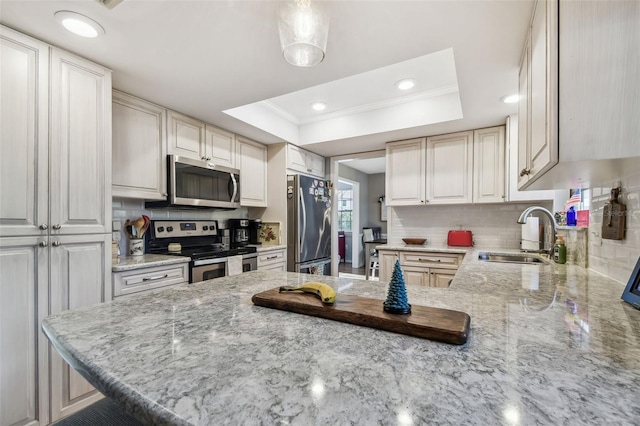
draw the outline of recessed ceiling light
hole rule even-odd
[[[66,29],[75,34],[84,37],[93,38],[105,34],[105,31],[103,27],[95,21],[83,15],[69,11],[59,11],[54,14],[57,21],[61,23]]]
[[[400,90],[408,90],[414,87],[415,85],[415,80],[410,78],[406,79],[404,79],[397,82],[396,83],[396,87]]]
[[[312,109],[313,109],[316,111],[321,111],[325,110],[327,106],[325,103],[321,102],[315,102],[311,104]]]
[[[519,98],[519,95],[517,94],[513,94],[511,95],[507,95],[500,98],[501,101],[505,103],[514,103],[518,102]]]

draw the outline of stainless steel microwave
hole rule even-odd
[[[167,181],[168,195],[166,201],[150,202],[144,203],[147,208],[170,207],[190,207],[231,209],[240,208],[240,175],[239,170],[217,165],[213,162],[197,160],[169,154],[167,158]]]

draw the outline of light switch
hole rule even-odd
[[[112,231],[120,231],[121,229],[121,222],[116,220],[117,221],[112,221]]]

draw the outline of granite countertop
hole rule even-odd
[[[252,305],[250,298],[255,293],[285,284],[296,285],[309,280],[324,281],[341,293],[384,299],[388,287],[378,282],[271,271],[255,271],[236,276],[216,279],[216,286],[205,283],[178,286],[160,292],[53,315],[43,322],[43,329],[67,361],[107,395],[118,401],[142,421],[170,424],[508,424],[634,424],[640,416],[640,406],[637,402],[640,379],[640,312],[620,300],[624,286],[601,275],[573,265],[487,263],[478,260],[478,249],[468,251],[449,289],[406,286],[411,304],[466,311],[472,319],[468,343],[457,346]]]
[[[150,254],[145,254],[141,256],[119,256],[113,260],[112,267],[112,272],[119,272],[152,267],[190,262],[190,257],[181,256]]]

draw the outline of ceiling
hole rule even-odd
[[[503,104],[498,98],[517,92],[519,61],[534,0],[326,1],[331,17],[326,58],[320,65],[310,68],[296,68],[282,59],[277,26],[278,1],[252,1],[126,0],[110,10],[93,0],[63,1],[0,1],[0,22],[8,26],[102,64],[113,70],[113,84],[116,88],[266,144],[288,140],[327,157],[383,149],[385,142],[503,124],[507,115],[517,113],[517,104]],[[69,33],[56,22],[53,15],[58,10],[72,10],[96,20],[105,28],[106,35],[95,39],[84,39]],[[274,126],[275,119],[267,115],[252,124],[230,115],[230,111],[252,104],[282,112],[294,126],[285,131]],[[390,88],[397,80],[393,70],[406,74],[415,73],[418,85],[404,99]],[[308,106],[319,93],[328,98],[330,106],[323,117],[310,114]],[[451,105],[458,104],[458,114],[442,114],[446,109],[439,96]],[[344,83],[354,81],[356,89],[346,89]],[[433,61],[447,54],[449,62]],[[446,71],[433,72],[434,63]]]

